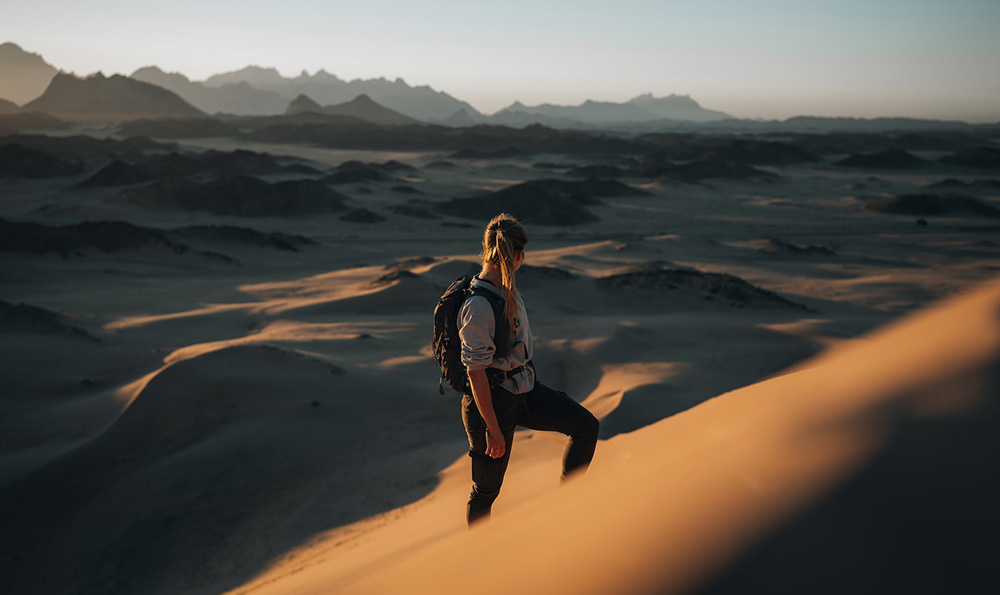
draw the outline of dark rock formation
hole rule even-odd
[[[426,201],[420,200],[412,200],[400,205],[393,205],[390,209],[393,213],[409,217],[421,219],[438,219],[441,217],[435,212],[438,207],[436,204]]]
[[[214,118],[176,118],[154,119],[142,119],[125,122],[119,125],[119,133],[126,136],[142,136],[156,138],[198,138],[235,137],[240,133],[234,128]]]
[[[443,160],[440,160],[429,163],[423,167],[426,169],[438,169],[443,170],[452,169],[458,166],[454,163],[449,161]]]
[[[232,263],[230,258],[220,254],[196,251],[185,245],[175,241],[159,230],[138,226],[122,221],[109,220],[101,221],[90,221],[64,226],[53,226],[29,222],[10,222],[0,218],[0,251],[40,254],[55,252],[65,257],[84,254],[85,250],[98,250],[108,253],[150,247],[164,249],[175,254],[194,254]]]
[[[763,246],[757,249],[762,253],[775,255],[782,254],[809,255],[814,255],[831,256],[837,253],[828,247],[816,245],[800,246],[775,238],[769,238]]]
[[[1000,209],[971,197],[962,195],[911,194],[909,195],[900,195],[867,203],[864,208],[877,212],[898,215],[947,216],[974,215],[988,217],[1000,217]]]
[[[623,273],[600,278],[595,281],[598,288],[609,291],[638,290],[662,293],[674,291],[703,299],[707,301],[719,301],[738,308],[753,307],[778,307],[811,310],[805,306],[787,299],[775,293],[751,284],[736,276],[720,273],[703,272],[695,269],[675,268],[655,268],[651,270]]]
[[[0,331],[7,332],[19,332],[56,335],[66,335],[72,337],[86,339],[91,341],[100,342],[98,338],[81,328],[70,323],[66,317],[50,310],[22,303],[15,304],[0,299]]]
[[[363,223],[367,224],[378,223],[385,221],[385,217],[369,210],[364,208],[360,208],[351,211],[345,214],[340,217],[342,220],[354,223]]]
[[[64,130],[70,127],[71,124],[48,114],[37,112],[18,112],[12,113],[0,114],[0,135],[4,135],[21,132],[35,131]]]
[[[930,188],[962,188],[970,190],[1000,190],[1000,180],[988,179],[961,180],[954,178],[948,178],[943,180],[929,184],[925,187]]]
[[[43,151],[27,147],[20,144],[5,144],[0,146],[0,177],[15,178],[42,179],[75,175],[83,172],[84,168],[80,163],[59,157]]]
[[[928,162],[913,155],[902,149],[893,148],[873,154],[852,154],[848,157],[836,162],[836,165],[848,167],[874,168],[885,169],[915,169],[927,166]]]
[[[981,147],[974,148],[963,150],[941,158],[939,162],[951,165],[955,165],[974,168],[1000,170],[1000,149],[991,147]]]
[[[586,178],[618,178],[627,176],[630,173],[616,166],[606,165],[589,165],[587,166],[579,166],[571,168],[567,173],[567,175]],[[532,167],[538,167],[537,163]]]
[[[225,177],[201,184],[185,179],[164,179],[147,186],[132,188],[122,193],[118,200],[144,208],[163,208],[196,211],[206,211],[214,214],[252,217],[277,216],[281,217],[344,211],[346,197],[319,182],[311,180],[295,180],[271,184],[246,174]]]
[[[483,150],[465,149],[456,152],[449,157],[457,159],[485,159],[508,158],[524,156],[525,152],[513,147],[506,147],[501,149],[491,150]]]
[[[800,147],[783,142],[758,140],[736,139],[714,147],[697,160],[718,163],[728,163],[748,165],[783,165],[814,162],[821,161],[820,157]]]
[[[659,178],[665,180],[687,183],[696,183],[710,179],[730,179],[769,182],[777,179],[778,175],[748,165],[705,161],[695,161],[678,164],[654,160],[644,162],[637,167],[637,173],[642,176]]]
[[[300,235],[291,235],[278,232],[267,233],[243,227],[224,225],[199,225],[176,228],[169,232],[173,235],[193,239],[224,242],[234,242],[286,251],[299,252],[301,246],[312,245],[316,243],[312,240]]]

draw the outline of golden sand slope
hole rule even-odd
[[[515,589],[536,593],[670,593],[702,587],[748,548],[845,484],[889,446],[894,430],[913,420],[964,420],[990,406],[1000,345],[1000,281],[906,318],[862,340],[839,346],[786,374],[720,396],[674,417],[601,443],[589,474],[557,490],[547,479],[560,444],[532,434],[517,444],[512,469],[545,485],[530,495],[505,493],[520,503],[477,530],[466,531],[454,514],[468,488],[462,459],[443,473],[441,486],[422,502],[391,516],[365,522],[350,530],[301,550],[238,591],[258,593],[505,593]],[[970,493],[969,503],[983,509],[983,501]],[[954,547],[969,547],[968,539],[954,541]],[[885,513],[874,500],[872,514]],[[954,526],[958,535],[970,527]],[[942,512],[928,509],[929,518]]]

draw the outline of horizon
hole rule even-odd
[[[955,2],[886,0],[874,6],[855,0],[833,6],[812,6],[777,0],[750,9],[732,0],[719,0],[706,7],[630,0],[614,8],[554,2],[539,7],[522,2],[509,3],[502,14],[443,0],[415,7],[395,0],[379,2],[341,12],[337,4],[295,0],[279,15],[263,2],[198,4],[186,0],[125,12],[116,0],[98,0],[84,7],[62,0],[41,5],[18,5],[7,19],[9,40],[61,70],[83,76],[96,73],[129,75],[148,65],[198,81],[251,66],[274,69],[286,79],[323,70],[346,81],[358,79],[402,79],[412,86],[430,86],[490,115],[518,101],[526,105],[579,105],[587,101],[622,103],[642,94],[689,96],[706,109],[722,111],[741,119],[782,120],[797,116],[864,118],[896,117],[975,122],[1000,122],[1000,38],[991,32],[1000,19],[1000,4],[974,0]],[[177,46],[177,32],[203,41]],[[50,23],[53,12],[66,17]],[[530,7],[531,19],[518,20]],[[300,10],[315,16],[302,20]],[[162,25],[147,31],[150,21]]]

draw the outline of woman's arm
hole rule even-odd
[[[492,401],[492,393],[486,373],[484,369],[468,370],[472,395],[479,411],[486,424],[487,430],[487,447],[486,454],[495,459],[503,456],[505,451],[505,440],[499,427]]]

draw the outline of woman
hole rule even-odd
[[[570,437],[563,463],[563,480],[575,472],[584,471],[593,458],[600,423],[589,411],[563,393],[537,382],[531,360],[533,349],[531,332],[523,302],[516,289],[515,274],[524,261],[524,248],[529,238],[523,226],[510,214],[501,214],[490,220],[484,234],[481,273],[472,280],[472,287],[492,292],[505,299],[503,313],[509,329],[509,349],[503,357],[497,357],[494,339],[496,327],[493,308],[485,296],[473,295],[465,300],[459,313],[459,335],[462,346],[461,358],[468,371],[471,390],[463,396],[462,409],[464,423],[469,438],[473,485],[467,511],[469,525],[489,517],[492,504],[498,495],[507,466],[516,426],[539,430],[557,431]],[[491,386],[486,368],[502,371]]]

